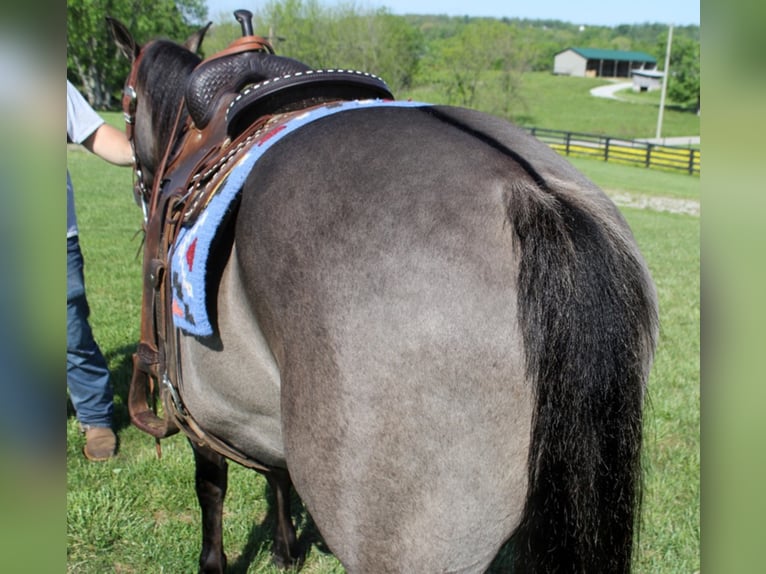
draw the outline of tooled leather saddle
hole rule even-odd
[[[241,9],[234,14],[242,25],[243,35],[224,50],[201,62],[192,73],[185,93],[186,121],[175,130],[177,134],[155,176],[155,187],[147,209],[143,262],[143,285],[140,341],[133,357],[133,372],[127,401],[132,423],[157,439],[157,451],[160,455],[159,440],[183,430],[192,440],[209,446],[226,457],[258,470],[266,470],[263,466],[199,427],[184,406],[180,391],[181,379],[178,334],[172,320],[169,263],[171,250],[180,229],[191,224],[199,217],[239,158],[276,126],[307,108],[341,100],[394,99],[384,81],[371,74],[349,70],[313,70],[293,59],[276,56],[268,41],[252,34],[251,13]]]

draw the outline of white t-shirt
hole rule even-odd
[[[105,122],[90,105],[74,86],[67,80],[67,140],[79,144],[85,140]],[[78,231],[75,210],[73,188],[69,172],[67,167],[67,238],[77,235]]]

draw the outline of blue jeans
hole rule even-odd
[[[113,402],[113,394],[107,364],[93,336],[88,319],[90,311],[85,292],[82,254],[77,236],[67,239],[67,382],[70,399],[76,412],[78,421],[84,425],[110,427],[112,422]]]

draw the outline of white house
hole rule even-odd
[[[633,91],[638,92],[652,91],[661,89],[664,76],[663,72],[655,70],[634,70],[632,73]]]

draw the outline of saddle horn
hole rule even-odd
[[[242,30],[242,36],[253,36],[252,14],[250,11],[243,9],[239,9],[234,12],[235,19],[240,23]]]
[[[273,48],[267,39],[254,34],[253,25],[253,14],[249,10],[239,9],[233,12],[242,29],[242,36],[236,39],[225,49],[213,55],[200,63],[192,73],[187,87],[186,96],[187,108],[196,127],[203,129],[209,123],[216,111],[216,103],[223,94],[236,93],[246,85],[260,82],[267,79],[309,70],[309,66],[290,58],[276,56]]]

